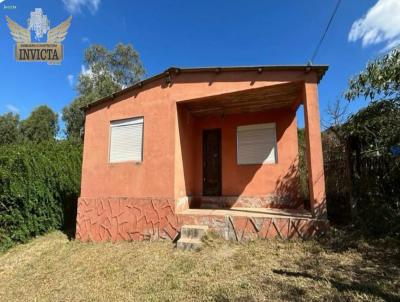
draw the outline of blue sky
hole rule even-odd
[[[99,43],[111,48],[119,42],[132,43],[140,54],[148,76],[158,73],[171,66],[187,67],[247,65],[305,64],[309,60],[336,4],[336,0],[306,0],[300,1],[288,0],[248,1],[241,0],[231,1],[185,1],[79,0],[0,0],[0,38],[0,114],[9,111],[16,111],[25,119],[32,109],[45,103],[58,113],[77,95],[73,87],[82,69],[83,51],[92,43]],[[330,68],[319,87],[321,114],[325,120],[327,104],[338,98],[345,89],[349,78],[364,68],[368,60],[377,56],[400,41],[400,5],[398,0],[343,0],[335,19],[315,60],[314,64],[329,64]],[[41,8],[48,17],[53,28],[72,14],[72,23],[64,44],[64,60],[61,65],[51,66],[44,63],[23,63],[15,61],[13,55],[14,44],[5,20],[6,15],[25,27],[29,14],[36,8]],[[354,111],[367,104],[362,99],[351,104],[350,110]],[[4,5],[15,5],[17,9],[4,9]]]

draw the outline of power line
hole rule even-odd
[[[331,16],[323,34],[316,47],[310,61],[312,65],[312,63],[314,60],[325,37],[334,18],[339,7],[341,2],[341,0],[338,0],[336,4],[335,8]]]

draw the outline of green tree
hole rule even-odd
[[[339,204],[346,204],[342,201],[348,199],[355,225],[359,229],[376,236],[389,235],[400,236],[400,210],[399,203],[400,189],[398,182],[400,175],[400,158],[396,151],[400,146],[400,48],[395,48],[389,52],[369,62],[365,69],[351,79],[344,95],[348,102],[362,97],[370,101],[367,107],[348,117],[345,123],[334,123],[324,137],[329,138],[335,133],[334,140],[325,140],[325,175],[327,187],[328,212],[330,203],[334,209],[340,209],[336,213],[343,212]]]
[[[400,99],[400,48],[396,48],[379,58],[368,63],[366,69],[354,77],[349,82],[349,87],[344,96],[349,100],[353,100],[358,97],[362,96],[375,101],[392,98]]]
[[[24,137],[28,140],[36,143],[44,141],[54,140],[57,134],[59,129],[58,122],[58,115],[54,112],[46,105],[42,105],[34,109],[29,117],[21,122],[21,130]]]
[[[343,136],[347,137],[351,136],[356,137],[359,142],[360,146],[364,152],[371,150],[386,149],[400,144],[400,68],[400,49],[399,47],[378,58],[369,62],[365,70],[361,72],[350,80],[348,89],[345,93],[345,97],[350,101],[360,97],[371,100],[371,104],[366,108],[351,116],[341,129]]]
[[[112,94],[137,82],[141,79],[145,72],[138,54],[131,44],[118,44],[112,51],[108,51],[104,46],[98,45],[93,45],[86,49],[84,59],[85,69],[79,77],[76,89],[79,96],[63,109],[63,120],[66,126],[66,133],[68,138],[73,139],[80,139],[84,124],[84,112],[80,109],[84,106],[92,102]]]
[[[18,142],[20,138],[19,119],[19,115],[10,112],[3,115],[0,115],[0,145],[2,145],[14,143]]]
[[[342,126],[341,130],[345,138],[356,138],[358,146],[362,152],[374,152],[378,151],[382,154],[391,152],[390,148],[397,145],[400,145],[400,99],[372,101],[369,105],[350,117],[346,123]]]

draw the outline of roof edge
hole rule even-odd
[[[171,67],[160,73],[138,82],[128,87],[103,98],[97,100],[80,108],[85,111],[85,112],[91,108],[111,100],[128,92],[142,87],[147,84],[162,78],[166,77],[168,78],[172,74],[188,73],[207,72],[214,72],[218,73],[226,71],[230,72],[235,71],[256,71],[260,73],[264,71],[303,71],[307,72],[316,71],[318,76],[318,83],[320,82],[330,65],[307,65],[268,65],[246,66],[238,66],[216,67],[187,67],[183,68],[177,67]]]

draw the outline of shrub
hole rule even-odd
[[[68,228],[75,224],[76,204],[80,186],[82,149],[81,145],[65,141],[36,144],[30,143],[19,145],[10,145],[0,146],[0,248],[5,248],[17,242],[23,243],[33,237],[53,229]]]
[[[350,117],[343,125],[324,131],[324,153],[326,185],[329,218],[334,218],[334,223],[341,220],[337,218],[353,218],[343,220],[354,223],[355,227],[366,235],[371,235],[377,237],[387,236],[400,237],[400,186],[398,185],[400,177],[400,156],[396,151],[400,146],[400,99],[373,101],[366,107]],[[344,215],[347,211],[348,215]]]

